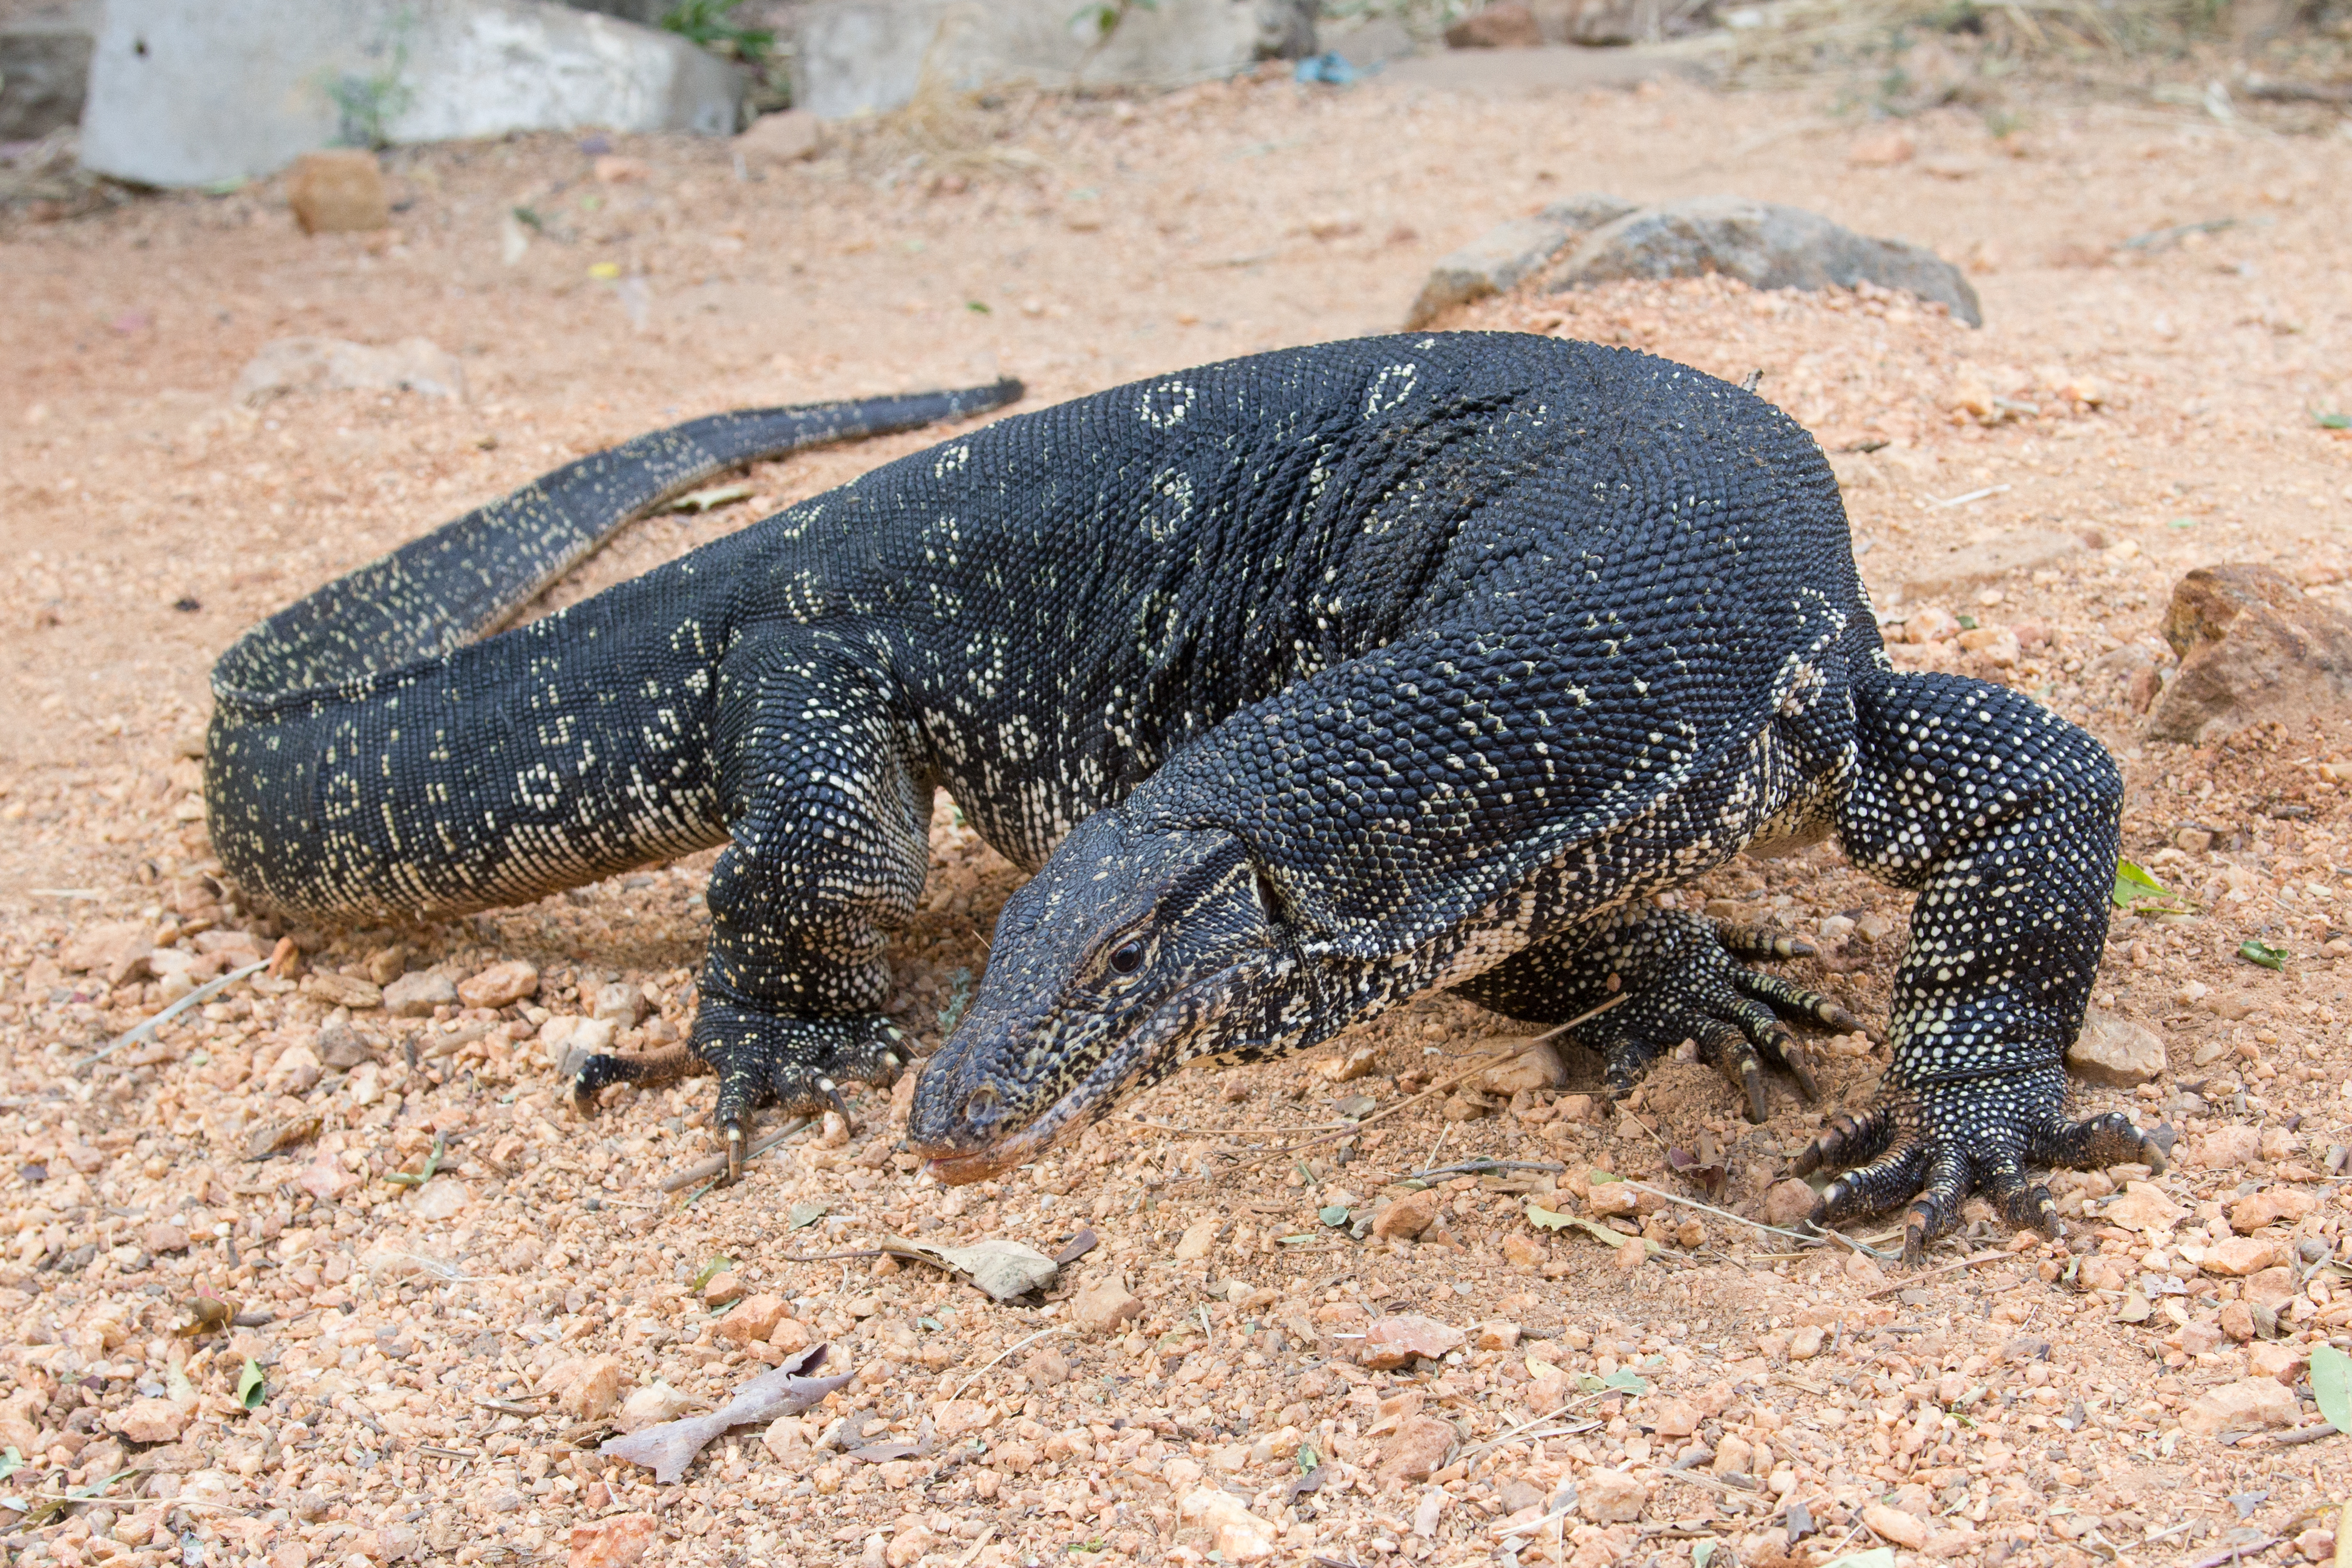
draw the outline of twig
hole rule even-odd
[[[957,1564],[957,1568],[970,1568],[981,1552],[993,1538],[997,1527],[993,1524],[986,1525],[972,1545]]]
[[[1960,506],[2010,490],[2012,487],[2007,483],[1978,489],[1934,502],[1934,506],[1939,509],[1948,509]]]
[[[2284,1537],[2273,1537],[2262,1542],[2237,1545],[2199,1560],[2190,1568],[2219,1568],[2244,1558],[2261,1554],[2283,1543]]]
[[[2273,1446],[2294,1446],[2318,1441],[2337,1435],[2340,1430],[2330,1422],[2324,1421],[2315,1425],[2305,1426],[2273,1436]]]
[[[1465,1464],[1472,1456],[1518,1439],[1523,1433],[1558,1418],[1579,1405],[1601,1397],[1600,1394],[1580,1394],[1551,1412],[1526,1420],[1508,1431],[1456,1456],[1457,1462]]]
[[[2160,249],[2191,234],[2204,234],[2220,232],[2237,226],[2238,219],[2225,216],[2199,222],[2172,226],[2147,232],[2122,241],[2118,248],[2130,250]]]
[[[1377,1121],[1451,1088],[1470,1078],[1508,1061],[1617,1005],[1632,994],[1622,992],[1579,1016],[1504,1051],[1489,1054],[1464,1071],[1430,1086],[1421,1092],[1365,1117],[1350,1128],[1282,1148],[1255,1152],[1262,1157],[1289,1153],[1352,1135]]]
[[[883,1256],[887,1255],[887,1249],[876,1247],[811,1255],[782,1255],[778,1261],[804,1263]]]
[[[673,1194],[693,1184],[723,1173],[728,1165],[727,1156],[721,1152],[664,1178],[660,1189],[666,1194]],[[748,1147],[741,1157],[745,1163],[772,1149],[793,1134],[813,1124],[814,1118],[798,1117]]]
[[[2005,1251],[1995,1250],[1979,1254],[1890,1281],[1864,1292],[1864,1299],[1874,1298],[1911,1287],[1925,1279],[2003,1259],[2015,1256]]]
[[[78,1074],[129,1045],[152,1040],[156,1030],[166,1022],[215,996],[230,985],[267,967],[267,959],[234,970],[192,992],[78,1062],[73,1069]]]
[[[971,1374],[950,1394],[946,1397],[950,1401],[957,1398],[988,1371],[1018,1350],[1052,1334],[1073,1331],[1067,1325],[1055,1325],[1030,1336],[1008,1347]]]
[[[1826,1239],[1829,1233],[1810,1234],[1771,1226],[1748,1218],[1732,1212],[1633,1179],[1622,1179],[1623,1184],[1636,1191],[1647,1192],[1666,1201],[1698,1210],[1763,1233],[1788,1237],[1808,1246],[1817,1246]]]
[[[1398,1175],[1391,1179],[1396,1184],[1432,1176],[1463,1174],[1484,1175],[1512,1170],[1529,1170],[1557,1173],[1564,1172],[1566,1167],[1559,1163],[1496,1160],[1482,1155],[1462,1160],[1447,1165],[1432,1167]]]

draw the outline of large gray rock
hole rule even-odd
[[[2149,738],[2210,745],[2250,725],[2280,722],[2302,739],[2317,728],[2340,735],[2352,721],[2352,617],[2307,595],[2284,574],[2263,564],[2229,564],[2194,569],[2177,584],[2162,630],[2180,662],[2178,675],[2165,689],[2147,730]]]
[[[1507,221],[1436,262],[1409,312],[1404,330],[1415,331],[1456,306],[1507,290],[1543,267],[1581,235],[1636,210],[1635,205],[1602,194],[1590,193],[1550,205],[1534,217]]]
[[[87,167],[119,178],[157,185],[195,185],[273,173],[301,154],[339,142],[404,143],[501,135],[511,131],[594,126],[622,132],[686,131],[721,136],[736,131],[745,83],[741,72],[673,35],[540,0],[236,0],[236,4],[193,5],[184,0],[109,0],[92,63],[81,150]]]
[[[1131,7],[1108,37],[1100,37],[1088,7],[1074,7],[1070,0],[992,0],[983,6],[966,0],[816,0],[802,12],[793,31],[793,104],[828,120],[889,111],[911,100],[928,66],[950,89],[966,91],[1020,82],[1052,88],[1123,84],[1164,86],[1230,76],[1263,58],[1296,57],[1314,49],[1312,8],[1297,0],[1160,0],[1155,8]]]
[[[1954,317],[1971,326],[1982,325],[1977,295],[1958,269],[1923,247],[1900,241],[1864,237],[1807,210],[1738,197],[1712,195],[1643,209],[1594,230],[1571,253],[1553,279],[1554,289],[1566,289],[1624,279],[1669,279],[1723,272],[1756,288],[1816,289],[1870,282],[1948,306]]]

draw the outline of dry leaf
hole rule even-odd
[[[804,1410],[851,1381],[851,1373],[822,1378],[804,1374],[823,1363],[829,1347],[822,1342],[790,1357],[777,1368],[742,1385],[728,1404],[711,1414],[668,1422],[604,1442],[598,1452],[653,1468],[657,1483],[668,1485],[679,1480],[702,1447],[734,1426],[769,1422]]]

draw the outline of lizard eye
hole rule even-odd
[[[1110,954],[1109,964],[1116,973],[1124,975],[1135,973],[1143,964],[1145,953],[1143,942],[1138,938],[1124,943]]]

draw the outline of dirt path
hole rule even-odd
[[[143,202],[89,221],[0,228],[0,1138],[6,1141],[0,1439],[27,1459],[7,1486],[25,1502],[131,1472],[16,1561],[244,1562],[540,1561],[583,1536],[587,1562],[621,1562],[641,1513],[657,1562],[999,1565],[1247,1559],[1199,1510],[1217,1484],[1290,1562],[1463,1561],[1687,1563],[1710,1540],[1755,1565],[1890,1541],[1903,1554],[2039,1565],[2325,1556],[2352,1442],[2280,1446],[2257,1425],[2316,1423],[2301,1362],[2352,1315],[2329,1264],[2346,1219],[2330,1146],[2352,1142],[2346,984],[2344,736],[2290,735],[2200,752],[2137,738],[2170,584],[2194,563],[2268,560],[2336,595],[2352,563],[2352,440],[2313,416],[2352,407],[2352,300],[2343,290],[2347,142],[2157,110],[2041,104],[2005,139],[1957,109],[1906,121],[1916,155],[1891,168],[1849,163],[1865,127],[1799,95],[1719,96],[1685,85],[1484,102],[1378,81],[1347,92],[1244,83],[1133,104],[1017,104],[950,131],[919,164],[903,140],[739,179],[724,146],[646,141],[605,166],[553,140],[398,154],[393,236],[302,239],[274,189]],[[551,1071],[566,1031],[602,1005],[625,1045],[667,1038],[688,1016],[704,862],[656,869],[535,907],[424,931],[343,933],[307,952],[304,979],[252,979],[89,1073],[76,1060],[195,979],[269,950],[278,931],[222,905],[193,792],[209,661],[246,625],[326,578],[580,451],[695,412],[1020,374],[1036,405],[1161,368],[1397,325],[1431,259],[1499,219],[1588,188],[1644,200],[1721,190],[1797,203],[1968,261],[1989,323],[1973,333],[1899,300],[1764,298],[1703,282],[1493,301],[1459,321],[1628,342],[1763,387],[1832,447],[1881,609],[1923,635],[1965,614],[1988,636],[1903,644],[1900,658],[2010,680],[2100,731],[2127,765],[2126,850],[2209,911],[2183,921],[2119,921],[2097,1005],[2161,1034],[2171,1069],[2137,1091],[2084,1086],[2083,1103],[2170,1120],[2188,1159],[2107,1205],[2131,1169],[2059,1182],[2070,1241],[2014,1250],[1985,1215],[1917,1280],[1645,1195],[1626,1220],[1666,1250],[1630,1269],[1588,1233],[1531,1228],[1526,1205],[1605,1218],[1595,1165],[1692,1197],[1665,1149],[1724,1167],[1719,1204],[1752,1215],[1825,1110],[1864,1097],[1884,1062],[1860,1037],[1830,1043],[1832,1101],[1750,1129],[1708,1069],[1669,1062],[1619,1115],[1595,1106],[1596,1064],[1570,1053],[1565,1086],[1433,1097],[1341,1144],[1266,1154],[1333,1121],[1335,1099],[1396,1102],[1506,1027],[1463,1004],[1431,998],[1353,1041],[1362,1076],[1336,1084],[1319,1060],[1183,1077],[1034,1169],[944,1193],[892,1153],[884,1100],[860,1102],[877,1136],[804,1135],[687,1208],[660,1182],[706,1154],[707,1080],[572,1118]],[[659,1385],[717,1400],[808,1336],[857,1381],[808,1415],[722,1441],[676,1487],[593,1456],[616,1399]],[[1789,972],[1882,1009],[1905,903],[1820,853],[1725,869],[1683,897],[1822,935],[1827,953]],[[942,813],[898,1011],[933,1040],[960,1005],[1013,873]],[[231,407],[238,367],[275,337],[430,338],[464,362],[466,400],[337,392]],[[572,599],[924,443],[911,436],[763,468],[751,505],[641,525],[555,595]],[[1097,1241],[1044,1306],[1000,1307],[922,1268],[787,1256],[1010,1236],[1053,1253],[1083,1226]],[[1349,1239],[1318,1211],[1373,1204],[1395,1174],[1476,1153],[1562,1167],[1448,1181],[1420,1242]],[[463,979],[514,959],[537,968],[535,996],[394,1020],[371,994],[404,969]],[[1409,1311],[1478,1336],[1421,1373],[1360,1365],[1370,1319]],[[1070,1286],[1135,1293],[1133,1320],[1087,1328]],[[772,1300],[725,1318],[698,1284],[722,1258],[740,1289]],[[2226,217],[2231,226],[2118,252],[2133,236]],[[2252,936],[2294,953],[2277,973],[2231,956]],[[1982,571],[1983,542],[2038,552],[2013,573]],[[209,1291],[238,1325],[182,1337]],[[1326,1461],[1318,1489],[1291,1496],[1303,1449]]]

